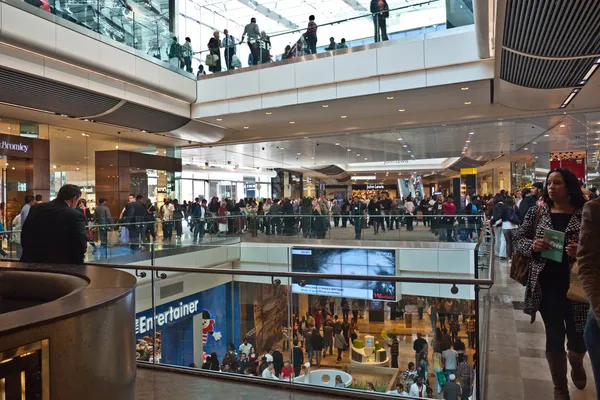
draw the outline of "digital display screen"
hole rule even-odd
[[[295,247],[291,249],[292,257],[292,272],[351,275],[388,276],[396,276],[395,250],[381,249],[347,249],[325,248],[303,248]],[[374,281],[336,280],[334,279],[317,278],[305,280],[307,285],[300,286],[295,278],[292,283],[292,292],[324,296],[345,297],[355,299],[396,301],[396,286],[394,282]]]

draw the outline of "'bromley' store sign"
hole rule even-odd
[[[18,151],[20,152],[27,153],[28,150],[30,146],[22,143],[10,143],[5,140],[3,140],[0,144],[0,148],[6,150]]]

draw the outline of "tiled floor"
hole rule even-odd
[[[553,399],[553,387],[549,370],[545,357],[545,335],[544,326],[539,313],[534,324],[530,324],[530,317],[521,311],[525,288],[508,278],[509,264],[502,260],[496,267],[495,283],[491,291],[492,299],[490,321],[490,335],[488,345],[488,373],[486,400],[498,400]],[[585,366],[588,376],[588,384],[584,390],[578,390],[569,382],[571,400],[596,400],[596,390],[588,357],[585,358]]]

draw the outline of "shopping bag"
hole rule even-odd
[[[240,60],[238,56],[234,54],[232,57],[231,62],[231,66],[235,68],[242,68],[241,60]]]
[[[571,300],[576,301],[588,303],[588,299],[581,283],[578,277],[578,273],[579,269],[577,262],[574,262],[570,267],[570,285],[567,294],[567,298]]]
[[[120,239],[122,244],[128,244],[130,240],[130,237],[128,228],[124,227],[121,228]]]

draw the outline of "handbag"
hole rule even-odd
[[[218,60],[219,60],[219,56],[215,54],[210,54],[206,56],[205,63],[207,66],[211,67],[216,65]]]
[[[520,283],[524,286],[526,286],[529,275],[530,270],[529,265],[529,258],[523,255],[518,253],[514,253],[512,257],[511,265],[510,270],[510,278]],[[534,237],[536,231],[540,216],[541,208],[538,208],[534,224]]]
[[[570,285],[567,294],[567,298],[571,300],[576,301],[587,303],[589,302],[585,292],[581,283],[578,277],[578,273],[579,269],[577,261],[570,265]]]

